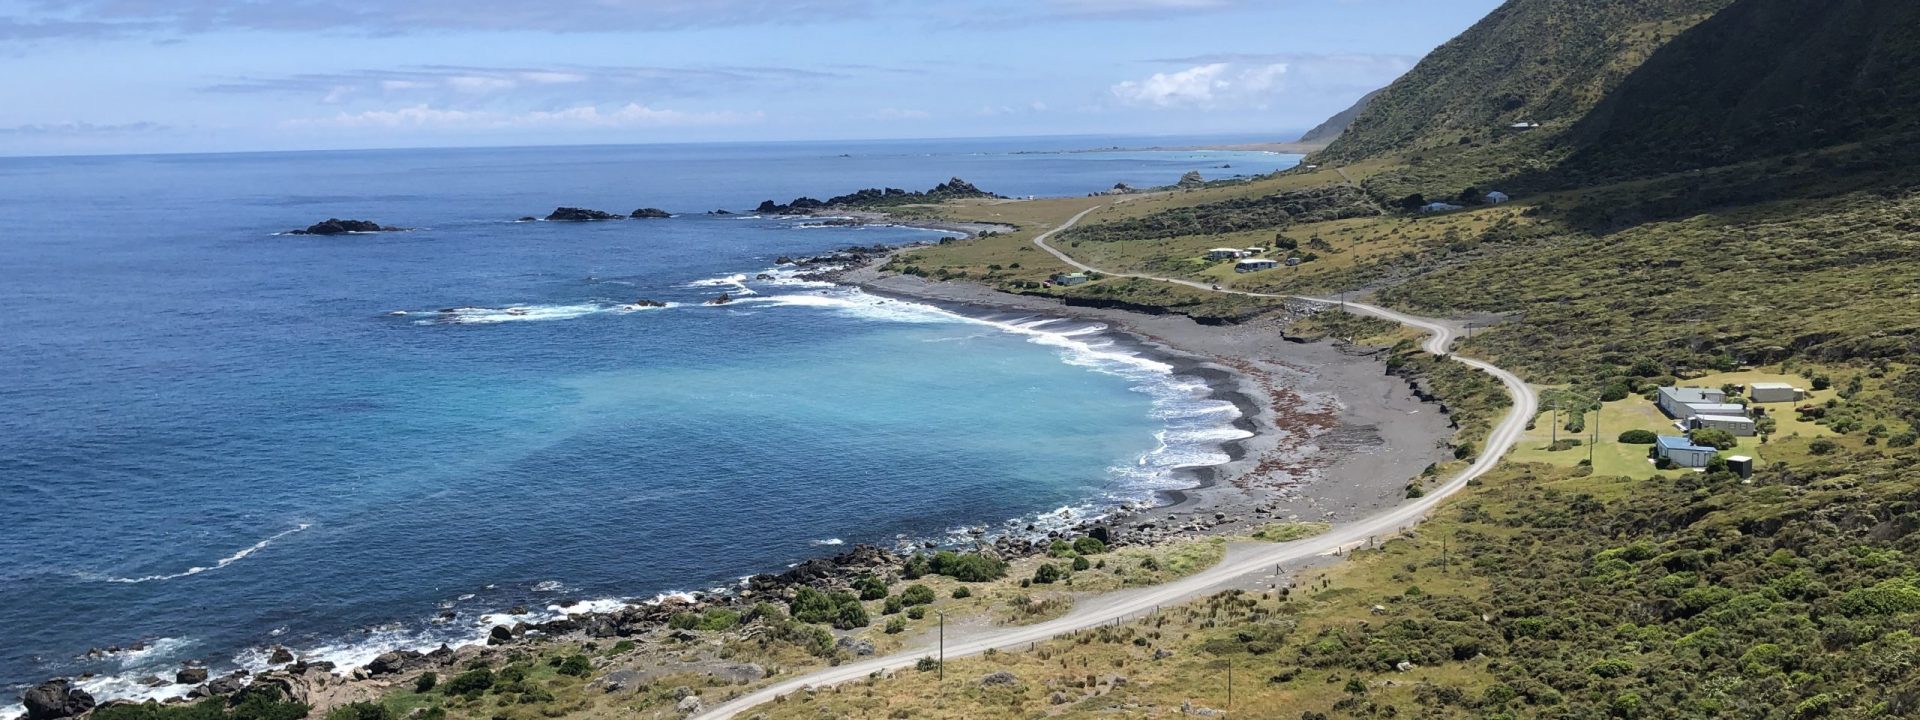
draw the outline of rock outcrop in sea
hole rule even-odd
[[[544,219],[551,221],[558,221],[575,222],[617,220],[625,219],[625,216],[596,210],[572,207],[559,207]]]
[[[408,229],[394,226],[385,226],[373,221],[331,218],[302,229],[289,230],[286,234],[295,235],[312,235],[327,236],[355,233],[402,232]]]
[[[672,214],[664,210],[657,208],[641,208],[633,211],[629,217],[633,219],[660,219],[671,218]]]
[[[760,214],[787,215],[805,215],[819,210],[838,209],[870,209],[912,204],[929,204],[959,199],[1003,197],[983,190],[966,181],[956,177],[923,192],[911,192],[895,188],[869,188],[823,200],[802,196],[784,204],[769,200],[763,202],[754,211]]]

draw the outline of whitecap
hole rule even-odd
[[[607,306],[596,304],[576,304],[572,305],[525,305],[500,308],[478,307],[459,307],[440,310],[432,318],[414,321],[416,325],[457,324],[491,324],[522,321],[546,321],[572,319],[605,311]]]
[[[213,566],[194,566],[184,571],[167,574],[159,574],[133,578],[123,577],[107,577],[99,579],[109,582],[128,584],[170,580],[194,575],[213,570],[221,569],[246,558],[270,545],[277,540],[309,528],[311,524],[301,523],[295,527],[268,537],[246,548],[220,559]]]
[[[837,546],[844,545],[845,541],[839,538],[828,538],[826,539],[817,539],[809,541],[809,544],[813,546]]]

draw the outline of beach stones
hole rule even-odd
[[[21,694],[21,700],[27,711],[27,720],[53,720],[78,716],[92,710],[96,704],[91,695],[64,678],[47,682],[29,689]]]
[[[209,678],[209,673],[207,669],[202,667],[189,667],[181,670],[176,673],[175,680],[177,684],[196,685],[205,682]]]

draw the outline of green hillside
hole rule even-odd
[[[1792,0],[1742,0],[1661,48],[1562,141],[1574,151],[1567,170],[1586,175],[1627,175],[1708,167],[1920,130],[1920,39],[1920,3],[1855,0],[1815,3]]]
[[[1455,39],[1437,49],[1368,104],[1342,136],[1315,158],[1321,163],[1343,163],[1391,154],[1503,139],[1515,123],[1538,123],[1546,133],[1560,130],[1586,114],[1658,47],[1732,0],[1512,0]]]
[[[1375,98],[1384,92],[1384,88],[1370,92],[1361,98],[1353,105],[1302,135],[1297,142],[1304,144],[1329,143],[1341,135]]]

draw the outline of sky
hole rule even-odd
[[[857,0],[0,0],[0,155],[24,155],[517,145],[1079,135],[1251,135],[1283,142],[1395,79],[1426,53],[1490,12],[1499,0]]]

